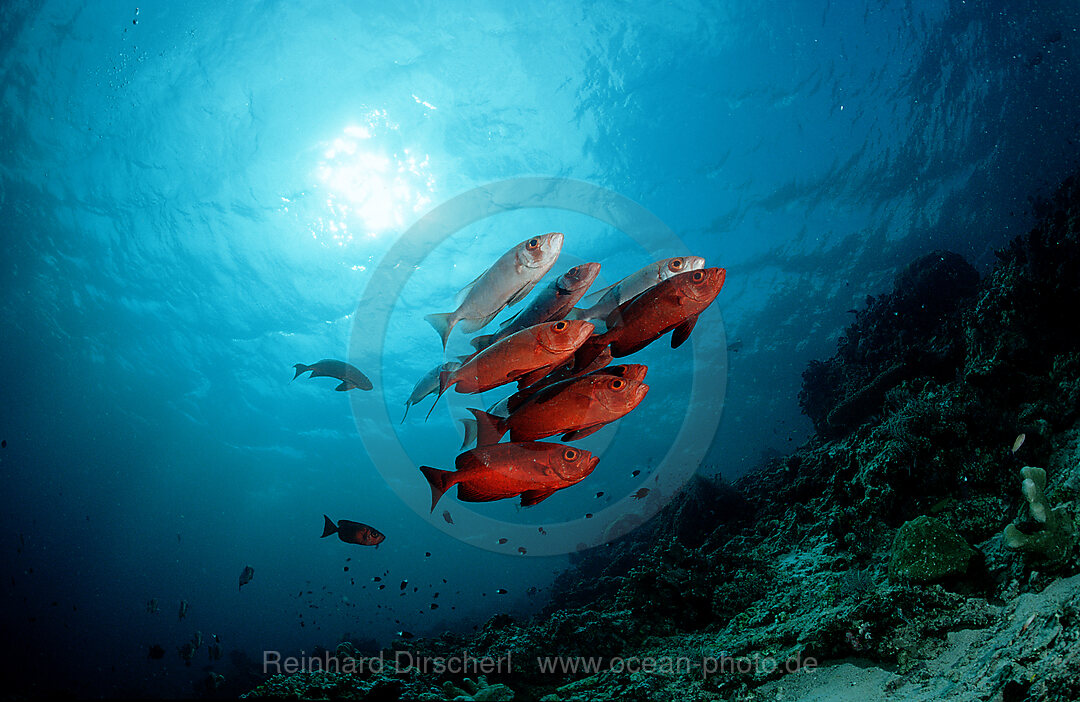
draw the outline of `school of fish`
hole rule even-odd
[[[476,352],[435,366],[418,381],[405,402],[404,422],[410,407],[435,394],[429,414],[448,389],[463,394],[477,394],[512,384],[513,393],[485,409],[469,408],[472,417],[464,418],[465,439],[452,471],[422,465],[419,471],[430,487],[432,513],[447,492],[456,487],[458,501],[474,503],[517,498],[523,507],[532,506],[584,480],[595,470],[600,457],[563,443],[541,441],[554,436],[567,443],[589,436],[641,406],[650,388],[645,382],[648,369],[644,364],[610,365],[614,359],[634,354],[670,332],[672,349],[686,342],[702,312],[714,302],[725,282],[726,270],[707,266],[700,256],[683,256],[659,260],[590,295],[589,289],[600,273],[601,263],[590,262],[574,266],[537,291],[524,309],[501,323],[495,332],[476,336],[470,341]],[[560,232],[551,232],[522,241],[503,254],[458,294],[460,302],[454,310],[425,316],[438,334],[444,350],[454,327],[469,333],[480,331],[506,309],[526,299],[556,263],[566,237]],[[372,382],[358,369],[343,361],[324,359],[312,365],[296,364],[294,377],[311,370],[311,377],[334,377],[342,382],[334,390],[372,389]],[[323,537],[335,534],[346,543],[376,547],[386,537],[372,526],[346,520],[335,523],[325,515]],[[443,511],[443,520],[452,525],[449,511]],[[251,579],[246,571],[240,585]]]

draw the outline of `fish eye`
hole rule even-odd
[[[568,271],[568,275],[577,275],[579,271],[579,267],[575,266]]]
[[[703,271],[698,270],[694,272],[693,277],[694,282],[700,282],[704,279],[705,275]]]
[[[568,326],[567,321],[558,321],[553,326],[553,330],[557,332],[561,332],[565,330]]]
[[[612,389],[617,390],[621,389],[625,385],[625,381],[619,378],[615,378],[611,383]]]
[[[539,246],[540,242],[538,238],[534,238],[527,241],[526,248],[530,250],[536,250]]]
[[[568,461],[573,461],[577,459],[578,453],[575,449],[566,449],[563,455],[564,459]]]
[[[683,265],[682,259],[675,259],[670,262],[670,267],[672,270],[676,270],[680,269]]]

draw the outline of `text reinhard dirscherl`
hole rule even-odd
[[[384,651],[375,656],[336,656],[327,651],[320,655],[283,656],[277,651],[263,651],[263,674],[270,675],[320,671],[351,674],[393,674],[413,671],[429,674],[454,674],[469,675],[510,674],[514,670],[510,651],[503,656],[475,656],[468,654],[433,656],[407,650],[396,650],[390,655]],[[588,675],[602,672],[653,673],[662,675],[697,674],[704,678],[716,675],[735,674],[769,675],[775,672],[792,673],[802,670],[813,670],[818,664],[814,657],[792,658],[783,661],[767,656],[666,656],[618,657],[552,656],[535,658],[540,673],[559,676],[584,674]]]

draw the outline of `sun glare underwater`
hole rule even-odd
[[[1076,699],[1080,677],[1061,662],[1080,649],[1067,619],[1080,610],[1075,524],[1080,487],[1080,338],[1058,311],[1078,303],[1080,8],[1070,2],[735,2],[85,3],[27,0],[0,9],[0,225],[4,234],[2,406],[4,692],[13,696],[194,698],[603,700],[608,699]],[[311,663],[369,662],[366,669],[312,671]]]

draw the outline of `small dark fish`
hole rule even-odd
[[[507,594],[508,590],[501,588],[500,588],[496,590],[496,594],[503,595],[503,594]]]
[[[521,554],[523,555],[527,553],[526,548],[522,546],[518,547],[517,551]]]
[[[179,619],[184,619],[189,609],[189,603],[185,600],[181,600],[179,607]]]
[[[640,475],[641,471],[639,470],[634,470],[632,473],[632,477],[636,477]]]
[[[6,448],[7,444],[6,440],[0,440],[0,448]]]
[[[406,631],[397,631],[397,636],[403,639],[410,639],[414,638],[414,634],[410,632]]]
[[[402,580],[399,587],[399,590],[405,590],[408,584],[408,580]]]
[[[379,582],[383,579],[379,576],[373,576],[372,579],[373,582]]]
[[[593,514],[591,513],[586,513],[585,516],[586,519],[591,519],[593,516]]]
[[[385,584],[380,584],[378,589],[381,590],[385,589]]]
[[[425,557],[431,557],[431,552],[425,552]]]
[[[648,495],[650,489],[646,488],[641,488],[634,493],[633,497],[637,499],[641,499]]]
[[[545,529],[541,526],[537,528],[540,535],[546,535],[547,533]]]
[[[343,566],[343,572],[348,572],[349,570],[349,566]]]
[[[242,588],[243,585],[249,583],[253,579],[254,571],[253,567],[247,564],[243,569],[239,577],[239,588]]]
[[[501,538],[499,539],[498,540],[498,544],[503,545],[501,544],[505,544],[509,541],[508,540],[507,538]]]
[[[305,372],[311,371],[311,377],[331,377],[343,381],[334,389],[338,391],[346,391],[357,388],[363,390],[368,391],[373,389],[373,384],[359,369],[343,361],[331,359],[324,359],[310,365],[300,364],[294,364],[295,371],[294,380]]]
[[[433,610],[438,609],[439,605],[435,603],[431,603],[430,605],[430,609]]]
[[[328,516],[324,515],[324,531],[321,538],[337,533],[340,540],[344,542],[359,545],[372,545],[376,547],[385,540],[385,535],[373,527],[362,523],[345,520],[339,520],[336,526]]]
[[[161,645],[156,644],[149,646],[148,658],[155,660],[159,660],[163,658],[166,652],[164,648]]]
[[[445,521],[453,526],[454,522],[450,513],[448,510],[444,510],[442,515]]]

